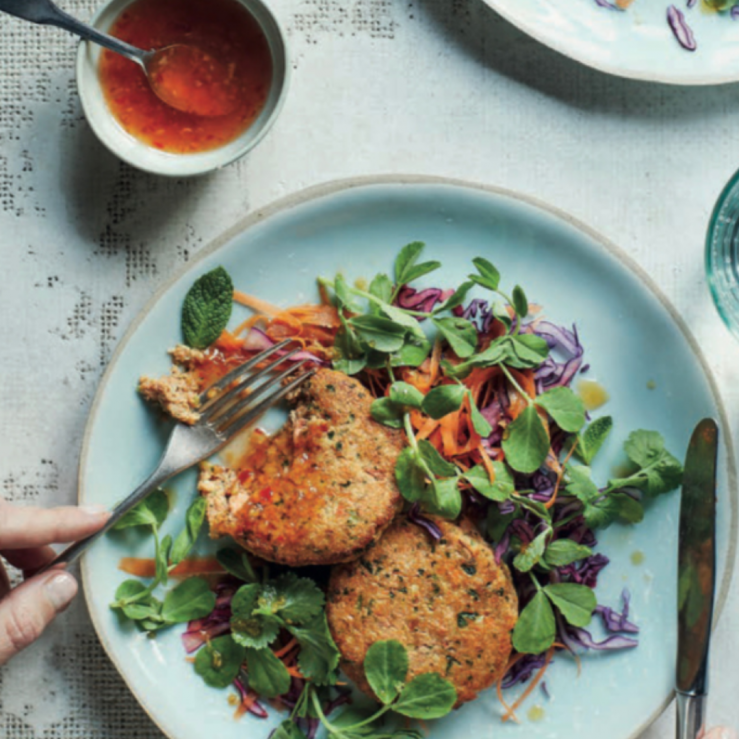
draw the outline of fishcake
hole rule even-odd
[[[518,614],[517,596],[507,566],[496,563],[493,552],[471,522],[463,520],[460,525],[438,518],[431,518],[441,531],[441,539],[437,543],[424,529],[400,516],[387,530],[381,539],[356,561],[333,568],[327,596],[327,616],[332,635],[341,653],[343,671],[366,693],[373,695],[361,666],[368,648],[377,641],[395,639],[407,648],[409,659],[408,681],[421,673],[436,672],[454,684],[458,695],[458,706],[475,698],[478,692],[492,685],[504,674],[512,650],[511,636]]]
[[[201,470],[199,490],[207,499],[207,513],[212,538],[228,535],[250,552],[266,560],[291,566],[324,565],[350,561],[360,555],[389,525],[402,503],[394,474],[395,462],[404,445],[401,432],[381,426],[371,418],[370,409],[373,398],[358,380],[336,371],[321,369],[287,399],[295,407],[283,428],[275,435],[254,444],[237,472],[221,466],[205,464]]]

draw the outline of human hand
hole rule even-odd
[[[32,576],[36,571],[54,559],[55,555],[49,544],[72,542],[96,533],[109,517],[109,512],[95,508],[73,507],[44,508],[15,506],[0,498],[0,554],[13,566],[23,570],[25,581],[12,591],[7,573],[0,562],[0,666],[38,638],[55,616],[66,608],[77,593],[78,586],[74,576],[62,569],[55,569],[39,576]]]
[[[739,739],[739,735],[733,728],[721,726],[717,726],[708,731],[704,736],[704,739]]]

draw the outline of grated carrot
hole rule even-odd
[[[170,576],[177,578],[187,577],[193,575],[221,574],[226,572],[214,557],[210,557],[185,559],[170,572]],[[154,558],[145,558],[123,557],[119,562],[119,569],[128,574],[143,578],[155,577],[156,572],[156,564]]]
[[[518,723],[518,720],[512,710],[503,697],[502,687],[502,683],[506,675],[510,670],[524,655],[519,653],[513,656],[509,661],[505,669],[499,677],[496,683],[496,688],[497,696],[500,702],[506,710],[506,715],[511,715],[514,721]]]
[[[234,718],[237,719],[244,715],[254,704],[258,698],[258,694],[251,692],[247,693],[234,713]]]
[[[431,356],[429,371],[429,380],[431,387],[435,384],[438,378],[441,353],[441,343],[438,337],[437,337],[434,344]]]
[[[296,638],[292,638],[289,642],[278,650],[274,652],[275,656],[279,658],[283,657],[293,649],[298,643]]]
[[[577,446],[579,440],[576,437],[576,439],[563,461],[560,467],[553,493],[549,500],[544,504],[547,509],[551,508],[556,501],[566,465],[572,456]]]
[[[480,453],[482,460],[483,466],[488,474],[491,483],[495,482],[495,471],[493,466],[492,461],[484,448],[481,441],[477,449]]]
[[[306,679],[299,669],[298,667],[292,666],[288,666],[286,669],[291,676],[301,679]]]
[[[278,315],[283,310],[275,306],[268,302],[235,289],[233,298],[235,302],[250,308],[256,312],[265,314],[271,317]]]
[[[552,646],[548,651],[546,656],[544,665],[540,668],[525,690],[508,710],[508,712],[502,717],[504,722],[512,718],[517,721],[515,716],[515,712],[523,703],[533,691],[539,683],[548,668],[554,653],[556,647]]]

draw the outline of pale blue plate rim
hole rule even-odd
[[[677,326],[700,365],[718,411],[726,462],[731,521],[727,555],[723,576],[716,593],[713,628],[717,625],[727,600],[734,571],[738,544],[739,506],[737,491],[737,470],[731,431],[726,410],[713,374],[698,344],[684,320],[648,274],[614,243],[586,224],[568,213],[537,198],[502,187],[447,177],[407,174],[361,176],[330,181],[301,190],[258,209],[241,219],[200,251],[197,255],[160,286],[126,331],[115,350],[101,380],[92,405],[84,433],[78,471],[78,502],[81,506],[85,501],[84,475],[97,414],[118,360],[143,321],[168,290],[187,273],[196,269],[199,263],[243,232],[275,215],[288,211],[297,206],[352,190],[386,186],[435,186],[465,190],[506,198],[545,212],[585,235],[618,260],[635,275],[648,291],[655,296]],[[124,681],[149,717],[166,736],[177,739],[157,717],[157,713],[145,695],[141,694],[129,679],[110,644],[98,618],[91,596],[90,575],[87,560],[82,558],[80,568],[86,605],[100,642]],[[674,698],[673,690],[644,722],[627,739],[637,739],[667,708]]]

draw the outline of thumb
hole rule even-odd
[[[37,639],[55,616],[66,608],[77,593],[78,587],[76,580],[70,573],[63,570],[53,570],[41,576],[32,578],[13,590],[7,597],[0,601],[0,666]]]
[[[704,739],[738,739],[739,736],[733,728],[722,726],[718,726],[713,728],[705,734]]]

